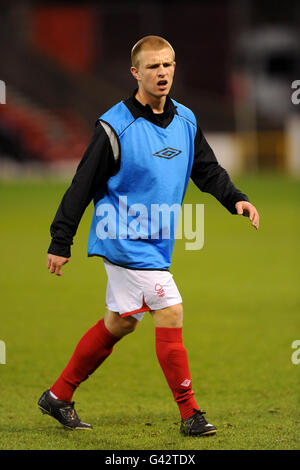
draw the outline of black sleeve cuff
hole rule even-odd
[[[236,203],[240,201],[245,201],[250,202],[246,194],[240,193],[241,194],[234,195],[230,202],[230,203],[227,208],[231,214],[236,215],[237,213],[235,206]]]
[[[50,244],[48,251],[49,254],[52,254],[57,256],[61,256],[66,258],[70,258],[71,256],[71,249],[69,245],[67,245],[55,242],[53,239],[52,242]]]

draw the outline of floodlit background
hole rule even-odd
[[[0,4],[0,183],[1,230],[0,397],[0,449],[299,449],[299,384],[300,364],[291,361],[293,341],[300,340],[299,305],[299,247],[300,105],[300,4],[298,0],[274,1],[229,0],[225,1],[74,1],[2,0]],[[171,97],[193,109],[207,139],[221,164],[227,169],[238,187],[249,195],[261,214],[261,228],[257,233],[244,218],[233,217],[210,196],[200,193],[191,183],[185,202],[205,204],[205,245],[200,252],[186,252],[183,241],[176,241],[172,271],[184,300],[185,316],[185,342],[188,348],[195,392],[201,407],[208,410],[208,419],[220,429],[215,439],[200,441],[182,440],[178,431],[178,414],[156,360],[150,314],[146,317],[133,337],[128,337],[96,374],[80,387],[75,397],[82,420],[94,423],[93,435],[66,434],[54,421],[40,415],[36,403],[42,392],[52,384],[68,359],[79,338],[104,312],[106,279],[100,260],[87,260],[86,245],[92,207],[87,209],[76,236],[71,261],[65,268],[63,278],[51,277],[44,266],[50,240],[49,227],[59,203],[90,140],[96,119],[111,106],[132,93],[136,84],[130,73],[130,50],[137,40],[149,33],[164,36],[175,48],[177,65]]]
[[[140,37],[150,34],[164,35],[174,47],[178,66],[172,95],[192,108],[221,161],[229,170],[238,171],[273,169],[284,172],[300,172],[299,142],[296,136],[299,131],[299,105],[292,103],[292,94],[298,102],[300,95],[292,85],[299,78],[300,58],[299,38],[300,8],[298,1],[207,1],[168,2],[68,1],[25,1],[2,1],[0,7],[0,32],[1,78],[6,84],[6,106],[0,107],[0,143],[1,169],[9,171],[13,162],[32,163],[61,166],[79,159],[90,137],[95,119],[114,103],[129,95],[136,86],[129,72],[131,48]]]

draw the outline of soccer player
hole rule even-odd
[[[64,195],[51,226],[52,241],[48,250],[47,265],[50,272],[62,276],[62,266],[70,260],[70,247],[84,211],[93,198],[95,207],[88,243],[88,256],[102,256],[107,276],[106,315],[87,331],[79,342],[72,356],[59,377],[38,401],[39,408],[70,429],[92,429],[91,425],[81,421],[74,408],[73,394],[79,385],[91,375],[112,352],[114,345],[126,335],[134,331],[147,310],[152,315],[155,327],[157,357],[180,413],[181,419],[180,429],[183,434],[194,436],[215,435],[216,427],[207,421],[194,396],[187,353],[182,340],[182,324],[183,316],[182,299],[169,270],[176,230],[169,230],[169,236],[164,238],[165,222],[158,216],[150,226],[147,216],[154,205],[181,205],[190,177],[200,189],[213,195],[230,213],[248,216],[256,230],[260,224],[258,212],[245,195],[235,187],[226,171],[219,164],[203,134],[192,111],[169,97],[175,69],[175,54],[171,45],[163,38],[156,36],[146,36],[137,42],[131,52],[131,72],[138,86],[133,95],[112,107],[97,120],[94,135],[80,163],[70,186]]]

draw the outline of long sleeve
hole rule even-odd
[[[227,172],[218,162],[213,151],[207,142],[199,126],[198,126],[195,138],[195,145],[194,162],[191,175],[192,180],[200,190],[212,194],[231,214],[236,214],[236,210],[235,206],[236,202],[243,200],[248,202],[248,197],[234,186]]]
[[[104,191],[108,180],[115,170],[115,162],[109,138],[101,125],[97,125],[92,138],[78,166],[74,177],[69,187],[63,197],[50,228],[52,240],[48,252],[55,255],[67,257],[71,257],[71,251],[70,247],[73,243],[73,238],[75,235],[84,212],[86,208],[94,197]]]

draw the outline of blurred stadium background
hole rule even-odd
[[[16,174],[74,169],[90,139],[96,118],[113,104],[130,94],[135,87],[135,83],[129,72],[130,62],[130,49],[139,38],[148,34],[162,35],[168,39],[175,49],[178,66],[172,96],[193,109],[221,163],[231,172],[270,170],[300,174],[300,143],[296,136],[300,131],[300,105],[292,103],[292,82],[300,78],[300,43],[299,39],[300,5],[297,0],[281,1],[263,1],[242,0],[169,2],[165,1],[67,1],[53,2],[38,0],[3,1],[0,5],[0,43],[2,92],[5,86],[6,96],[5,104],[0,104],[0,170],[2,178]]]

